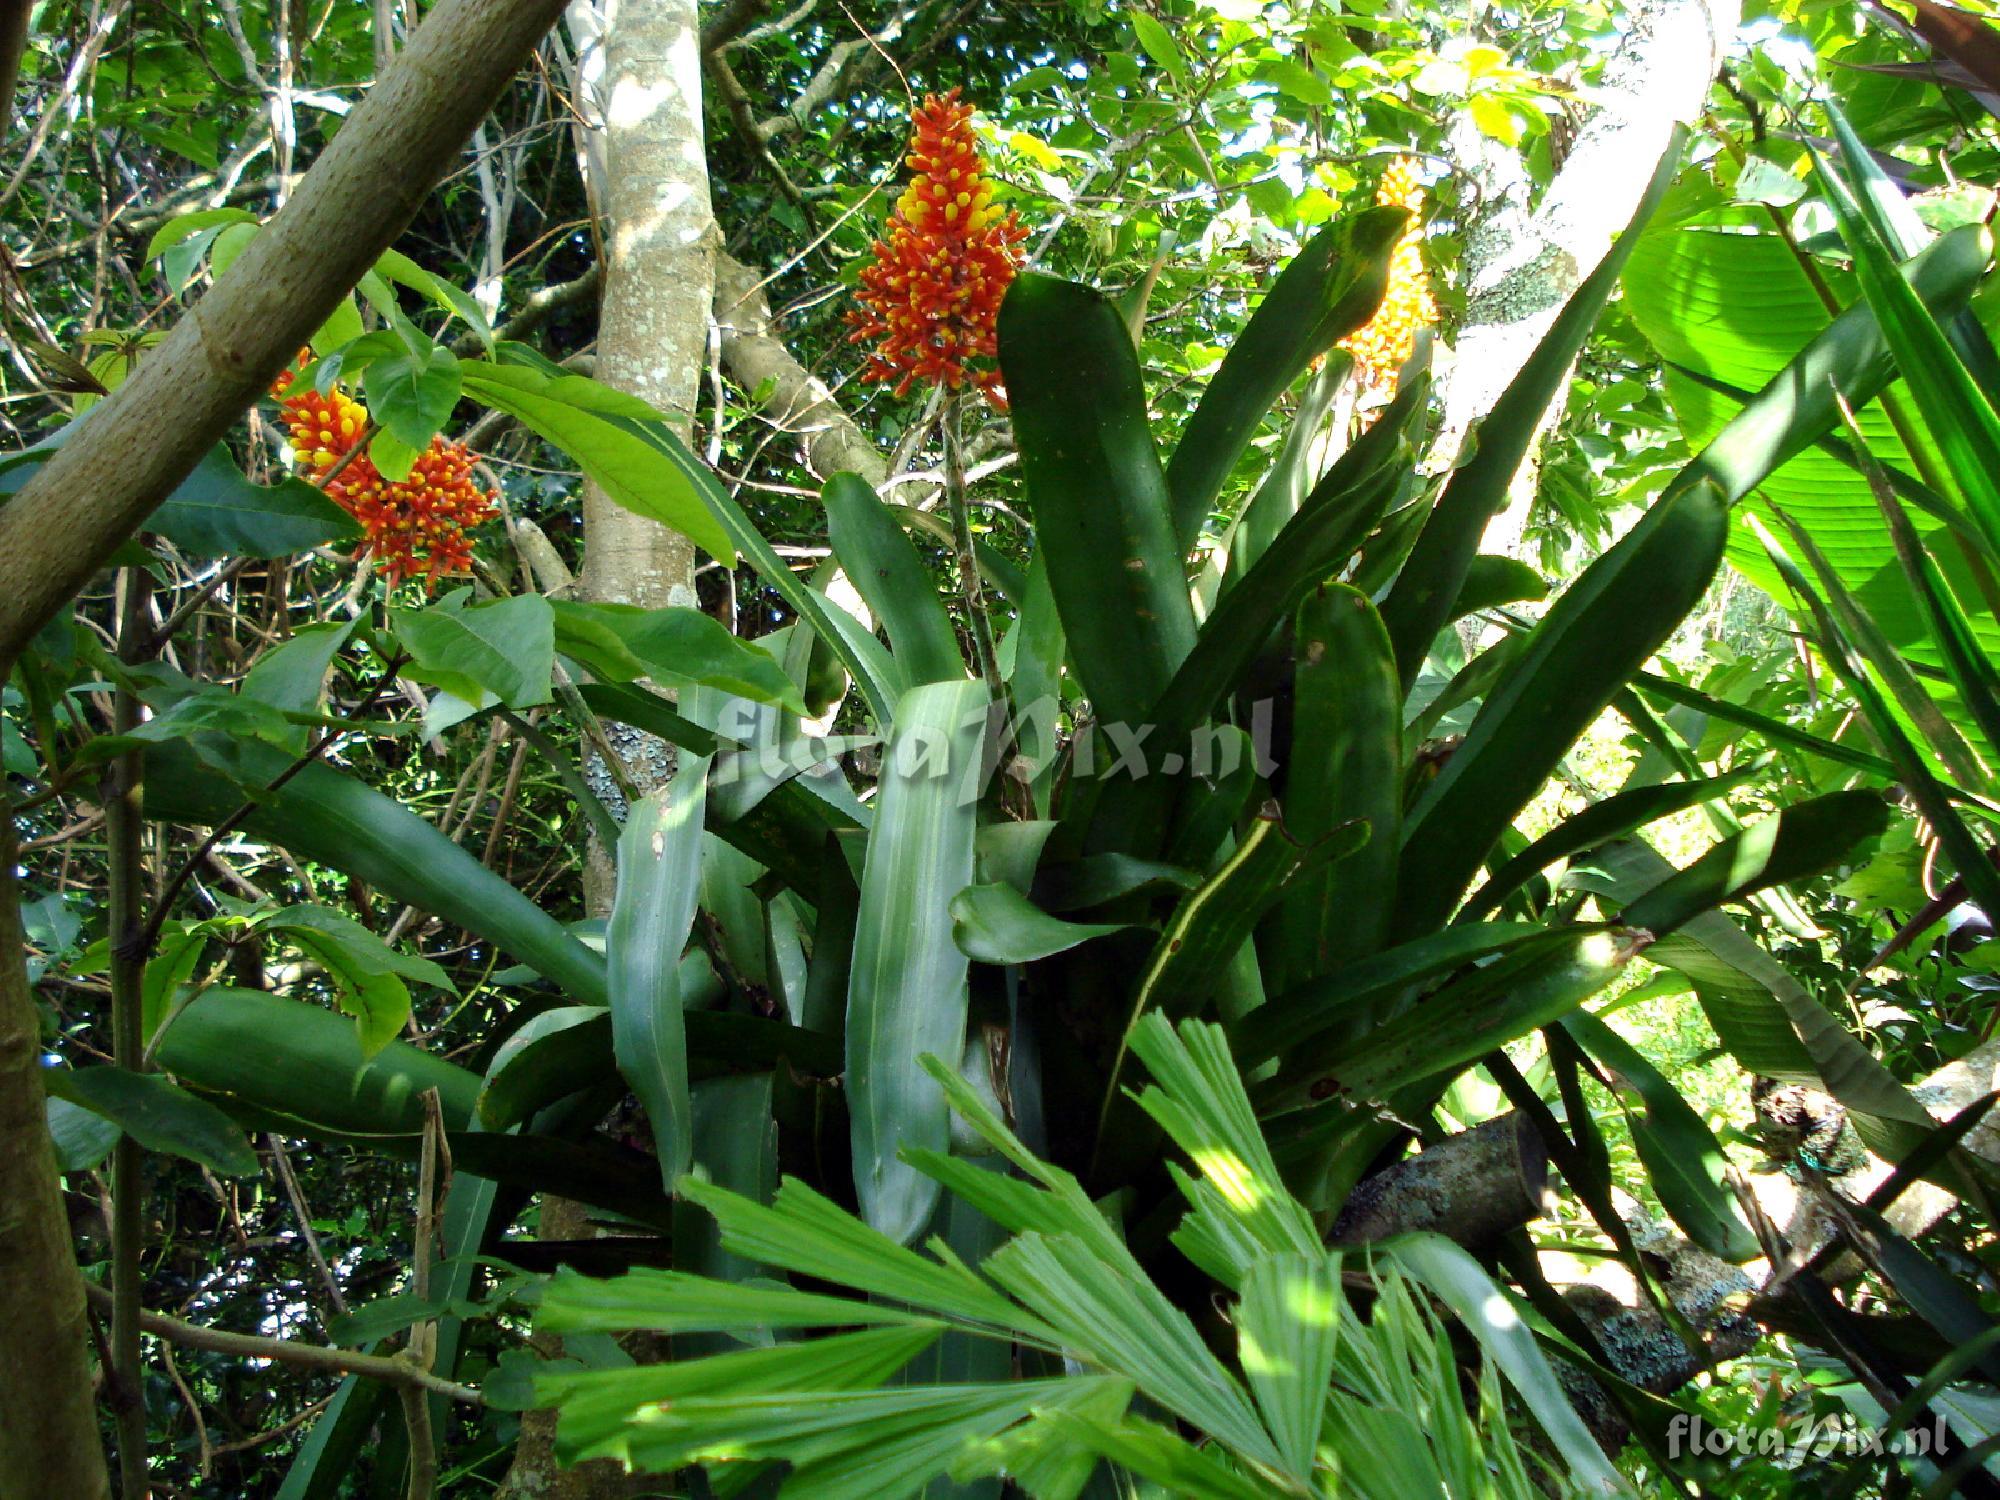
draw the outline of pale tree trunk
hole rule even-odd
[[[1453,150],[1480,202],[1466,248],[1468,308],[1443,393],[1444,413],[1437,451],[1448,458],[1513,379],[1550,327],[1565,300],[1600,265],[1614,237],[1628,221],[1676,122],[1695,118],[1740,21],[1741,0],[1640,0],[1620,15],[1621,37],[1598,86],[1586,99],[1591,108],[1549,190],[1536,205],[1518,154],[1481,136],[1465,114],[1453,128]],[[1515,553],[1524,528],[1536,465],[1531,455],[1509,506],[1491,524],[1482,550]]]
[[[719,237],[711,208],[703,127],[698,19],[695,0],[575,0],[566,22],[576,53],[575,88],[583,120],[577,154],[594,211],[601,215],[605,273],[597,345],[596,379],[652,403],[684,440],[690,440],[711,322]],[[585,483],[582,595],[591,600],[654,608],[695,605],[695,548],[685,536],[621,507],[595,485]],[[601,1500],[633,1493],[636,1480],[607,1462],[563,1469],[555,1461],[553,1412],[528,1412],[512,1466],[499,1491],[500,1500]],[[609,722],[605,731],[641,791],[663,784],[673,768],[670,746]],[[607,914],[616,884],[610,851],[592,844],[586,863],[586,903],[594,916]],[[542,1205],[540,1233],[551,1240],[588,1237],[589,1221],[579,1206],[553,1197]],[[591,756],[584,772],[594,792],[621,816],[624,800],[603,765]]]
[[[0,682],[32,639],[241,416],[399,232],[560,10],[560,0],[442,0],[399,60],[358,105],[279,215],[78,433],[0,511]],[[10,835],[0,853],[0,1500],[92,1500],[107,1493],[83,1334],[82,1290],[62,1210],[39,1075],[39,1024],[24,967]]]

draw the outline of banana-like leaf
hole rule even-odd
[[[915,687],[897,705],[868,841],[849,977],[846,1020],[847,1087],[857,1193],[868,1223],[901,1242],[923,1233],[936,1205],[938,1185],[898,1159],[904,1147],[946,1148],[950,1117],[943,1095],[917,1062],[926,1053],[957,1059],[963,1050],[967,999],[967,959],[952,938],[951,898],[973,881],[975,829],[987,695],[983,684],[961,681]]]
[[[1284,799],[1286,823],[1296,838],[1311,841],[1352,820],[1370,828],[1369,842],[1350,858],[1297,881],[1278,906],[1278,940],[1268,979],[1280,990],[1374,952],[1386,937],[1394,907],[1402,796],[1402,698],[1391,642],[1368,597],[1342,584],[1321,588],[1300,608],[1295,649],[1293,732]]]
[[[870,485],[856,474],[835,473],[822,492],[833,550],[846,573],[888,635],[893,653],[911,685],[962,679],[967,674],[955,632],[931,578],[913,544]]]
[[[1167,472],[1176,545],[1182,553],[1192,546],[1223,484],[1278,396],[1288,389],[1310,361],[1373,316],[1387,287],[1390,257],[1409,219],[1405,209],[1377,206],[1336,221],[1320,231],[1288,265],[1235,340],[1186,425]]]
[[[1102,719],[1140,724],[1194,644],[1195,625],[1163,472],[1151,434],[1143,385],[1129,333],[1113,304],[1089,287],[1026,273],[1012,282],[998,318],[1000,358],[1012,404],[1013,425],[1039,546],[1079,678]]]
[[[1501,685],[1488,696],[1468,733],[1405,820],[1395,932],[1406,939],[1428,930],[1456,905],[1466,885],[1508,825],[1554,769],[1575,738],[1659,647],[1703,594],[1719,563],[1727,530],[1728,504],[1713,483],[1699,481],[1664,495],[1630,532],[1584,571],[1531,632],[1521,655]]]
[[[1698,462],[1767,524],[1778,524],[1767,497],[1815,537],[1830,563],[1897,650],[1922,667],[1943,667],[1853,454],[1844,459],[1821,442],[1840,427],[1836,388],[1852,407],[1871,454],[1890,468],[1911,463],[1901,437],[1874,396],[1888,388],[1910,402],[1907,387],[1890,385],[1896,369],[1873,313],[1847,274],[1820,264],[1817,274],[1848,309],[1832,320],[1791,249],[1776,238],[1687,228],[1644,236],[1625,275],[1625,307],[1667,364],[1666,391],[1687,442],[1705,450]],[[1969,225],[1947,233],[1900,268],[1919,300],[1944,319],[1964,307],[1990,259],[1984,231]],[[1913,523],[1960,598],[1983,598],[1977,571],[1989,566],[1983,552],[1936,515]],[[1732,565],[1777,598],[1785,597],[1781,579],[1752,533],[1736,527],[1728,550]],[[1981,615],[1972,624],[1984,654],[2000,656],[2000,624]],[[1943,461],[1919,430],[1917,461],[1933,472]]]
[[[1572,365],[1641,236],[1640,232],[1671,184],[1679,164],[1686,132],[1677,126],[1626,229],[1594,272],[1572,293],[1546,335],[1477,428],[1471,452],[1454,471],[1380,610],[1393,644],[1400,678],[1407,691],[1460,595],[1488,521],[1506,502],[1508,490],[1549,403],[1567,382]]]
[[[156,820],[214,826],[231,816],[247,799],[257,804],[242,826],[252,835],[364,880],[379,890],[484,937],[543,974],[580,1003],[603,1003],[605,991],[603,960],[530,899],[406,806],[318,761],[307,765],[274,790],[271,784],[295,764],[282,750],[256,741],[203,734],[148,747],[145,772],[146,816]]]
[[[1993,547],[2000,550],[2000,418],[1957,355],[1935,317],[1900,274],[1891,253],[1862,218],[1844,184],[1822,166],[1816,173],[1853,258],[1855,274],[1914,400],[1914,406],[1938,448],[1970,512]],[[1983,246],[1991,254],[1990,235]]]

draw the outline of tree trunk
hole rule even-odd
[[[655,405],[684,440],[690,440],[711,323],[718,238],[709,195],[702,107],[698,20],[695,0],[580,0],[570,8],[568,30],[578,50],[575,84],[589,130],[580,133],[578,157],[594,209],[603,216],[604,275],[595,378]],[[624,509],[592,483],[583,489],[585,541],[580,593],[589,600],[655,608],[695,605],[695,548],[678,532]],[[608,1500],[633,1493],[636,1481],[608,1462],[563,1469],[553,1454],[554,1412],[529,1412],[498,1500]],[[673,769],[671,746],[622,725],[606,723],[607,736],[643,792],[664,784]],[[594,916],[607,914],[615,891],[614,855],[593,842],[586,860],[586,903]],[[589,1220],[578,1205],[546,1198],[539,1232],[551,1240],[588,1238]],[[622,821],[624,797],[594,754],[583,769],[592,789]]]
[[[1487,413],[1545,335],[1568,296],[1599,266],[1615,235],[1628,221],[1676,122],[1695,117],[1740,21],[1740,0],[1640,0],[1623,20],[1620,42],[1591,97],[1595,107],[1582,125],[1557,175],[1537,205],[1518,153],[1485,138],[1464,114],[1454,127],[1454,154],[1479,196],[1479,211],[1467,243],[1468,308],[1443,394],[1444,416],[1436,451],[1449,459],[1473,424]],[[1514,553],[1525,523],[1536,465],[1531,456],[1514,488],[1516,500],[1491,525],[1484,550]]]
[[[363,98],[285,208],[75,437],[0,511],[0,682],[32,639],[259,396],[402,228],[561,9],[560,0],[442,0],[389,73]],[[0,1496],[7,1500],[93,1500],[107,1491],[83,1339],[80,1289],[45,1121],[37,1017],[22,950],[9,821],[0,853]]]

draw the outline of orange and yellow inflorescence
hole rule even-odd
[[[872,262],[861,272],[860,308],[849,313],[852,341],[873,343],[865,379],[894,380],[899,395],[920,379],[953,389],[969,383],[999,402],[995,322],[1002,298],[1015,273],[1015,246],[1027,235],[1016,215],[996,207],[993,184],[986,177],[971,123],[972,107],[959,102],[956,90],[927,97],[915,113],[908,162],[915,174],[893,209],[885,236],[875,245]]]
[[[1387,396],[1393,396],[1400,370],[1412,354],[1418,332],[1435,324],[1438,311],[1422,256],[1418,217],[1424,194],[1412,161],[1401,157],[1385,173],[1376,195],[1377,204],[1407,208],[1413,217],[1392,253],[1388,283],[1381,306],[1370,322],[1340,341],[1339,346],[1354,355],[1358,380],[1366,388]]]
[[[365,550],[393,586],[407,579],[422,577],[428,588],[438,577],[471,572],[471,542],[467,532],[495,514],[497,495],[479,489],[472,477],[476,457],[462,445],[435,436],[402,481],[388,481],[363,451],[340,464],[367,432],[368,410],[336,386],[323,393],[308,389],[291,395],[289,373],[276,382],[271,393],[279,400],[298,466],[362,524],[367,538]]]

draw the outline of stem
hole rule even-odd
[[[140,1330],[143,1224],[143,1152],[127,1133],[117,1141],[113,1160],[111,1398],[117,1418],[120,1489],[124,1500],[144,1500],[149,1491],[146,1456],[148,1422],[141,1362]],[[135,752],[119,756],[108,769],[105,808],[109,867],[107,924],[109,936],[114,1062],[129,1071],[144,1072],[143,984],[145,975],[143,818],[140,803],[141,757]],[[149,593],[142,568],[126,568],[120,575],[119,654],[128,665],[146,654]],[[114,733],[129,734],[141,721],[141,704],[126,685],[115,692]]]
[[[971,532],[961,428],[963,393],[954,387],[945,393],[941,417],[944,448],[944,485],[953,525],[960,590],[973,637],[980,673],[995,701],[1000,701],[1004,695]]]
[[[302,1369],[339,1374],[353,1374],[400,1387],[416,1387],[474,1407],[485,1403],[479,1390],[442,1379],[410,1362],[405,1355],[378,1356],[344,1349],[204,1328],[157,1312],[144,1311],[139,1320],[144,1332],[182,1346],[255,1359],[270,1360]],[[84,1292],[93,1307],[108,1311],[113,1300],[110,1291],[84,1282]]]

